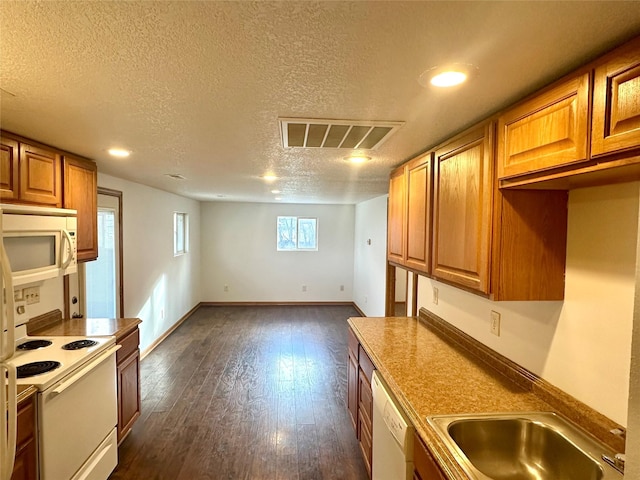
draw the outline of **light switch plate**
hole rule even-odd
[[[500,330],[501,314],[498,312],[492,310],[491,313],[490,329],[491,333],[492,333],[497,336],[500,336]]]

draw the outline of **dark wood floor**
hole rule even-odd
[[[334,306],[308,307],[202,307],[141,363],[142,415],[119,449],[119,465],[110,480],[131,479],[287,479],[367,479],[366,471],[346,409],[347,317],[359,315],[353,308]]]

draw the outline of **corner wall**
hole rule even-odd
[[[202,254],[201,281],[202,301],[209,302],[351,302],[353,293],[354,217],[355,207],[351,205],[319,205],[213,202],[203,202],[201,206]],[[276,251],[276,228],[277,216],[305,216],[318,218],[318,251],[300,251],[288,252]],[[304,284],[306,291],[301,290]]]
[[[143,352],[200,302],[200,202],[98,172],[98,186],[123,191],[123,241],[124,269],[123,276],[125,317],[139,317],[143,322],[140,326],[141,335],[140,348]],[[188,255],[173,257],[173,215],[175,211],[188,213],[190,246]]]
[[[639,182],[574,190],[570,192],[565,298],[564,302],[492,302],[487,299],[424,277],[420,277],[418,305],[433,312],[488,346],[509,358],[620,424],[627,425],[627,419],[635,279],[636,249],[638,226]],[[489,332],[491,309],[501,313],[501,334],[498,338]],[[439,305],[432,304],[432,289],[435,285],[439,290]]]
[[[386,282],[387,216],[387,195],[356,204],[355,217],[354,275],[354,286],[353,301],[364,314],[371,317],[385,315]],[[367,244],[370,239],[372,244]]]

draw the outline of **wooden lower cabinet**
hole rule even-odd
[[[442,472],[433,458],[425,444],[416,432],[414,432],[414,480],[446,480],[446,476]]]
[[[13,472],[10,480],[35,480],[38,478],[37,457],[36,424],[36,395],[33,395],[19,403],[17,411],[17,431],[16,452]]]
[[[349,348],[348,363],[347,405],[352,425],[354,426],[369,476],[371,476],[372,458],[372,438],[373,430],[372,425],[373,403],[371,383],[374,365],[358,341],[353,331],[349,328],[348,337]]]
[[[118,405],[118,423],[117,434],[119,445],[131,430],[133,425],[140,415],[140,376],[139,363],[140,359],[139,344],[139,329],[137,328],[116,341],[121,347],[116,354],[117,383]]]

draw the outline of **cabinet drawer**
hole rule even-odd
[[[365,465],[370,475],[371,474],[372,458],[372,439],[371,424],[366,422],[365,418],[363,416],[360,410],[359,427],[359,431],[360,447],[362,452],[365,459]]]
[[[116,363],[120,364],[119,363],[128,357],[134,352],[137,351],[139,344],[139,330],[137,327],[136,329],[121,339],[118,339],[117,343],[122,346],[116,353]]]
[[[372,373],[375,368],[372,362],[367,354],[361,346],[359,346],[359,365],[366,377],[370,385],[372,379]]]
[[[359,342],[352,329],[350,328],[349,327],[348,336],[348,348],[352,355],[357,361],[358,357]]]
[[[360,370],[359,385],[359,410],[364,414],[369,425],[371,425],[372,421],[373,404],[372,393],[371,385],[363,374],[362,370]]]

